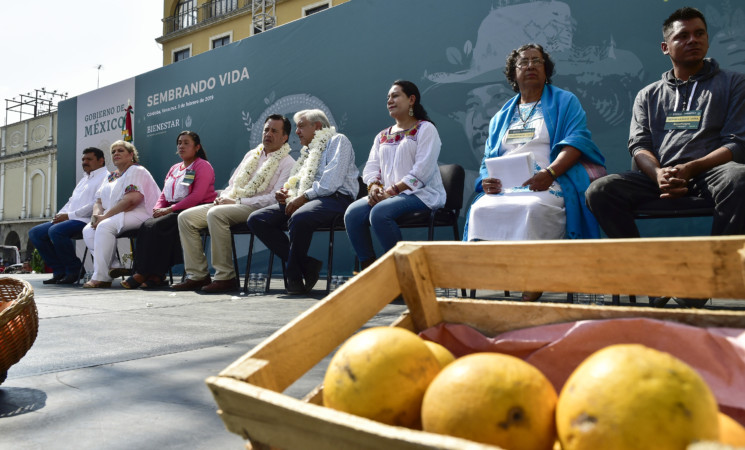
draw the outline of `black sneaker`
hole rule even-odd
[[[66,275],[57,282],[57,284],[66,285],[73,284],[77,282],[80,278],[78,274],[68,274],[70,275]]]
[[[53,277],[49,279],[43,281],[44,286],[45,285],[56,284],[66,276],[64,274],[61,274],[57,275],[53,275]]]

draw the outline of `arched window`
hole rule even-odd
[[[195,25],[197,22],[197,0],[179,0],[176,9],[175,18],[176,16],[176,29],[183,29]]]
[[[216,17],[227,13],[234,10],[238,7],[238,0],[212,0],[212,17]]]
[[[44,172],[37,168],[30,176],[28,180],[27,199],[27,213],[26,217],[44,217],[44,207],[45,195],[46,177]]]

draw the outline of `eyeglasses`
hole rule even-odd
[[[545,61],[543,59],[539,58],[535,58],[529,59],[525,58],[517,61],[516,66],[521,69],[524,68],[528,67],[532,65],[536,66],[544,63]]]

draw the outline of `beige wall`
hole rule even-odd
[[[0,147],[4,152],[0,157],[0,179],[2,183],[0,206],[2,213],[0,220],[0,242],[4,243],[9,234],[17,233],[21,242],[20,250],[23,258],[28,246],[28,231],[31,227],[50,219],[56,211],[56,154],[57,112],[29,119],[3,127],[0,136]]]
[[[172,38],[164,35],[161,39],[163,50],[163,66],[172,63],[172,52],[191,47],[191,57],[210,50],[212,38],[228,33],[232,33],[231,43],[251,36],[252,30],[252,17],[249,6],[247,14],[238,15],[224,20],[195,26],[185,33]],[[278,26],[285,24],[303,17],[303,7],[314,6],[324,3],[324,1],[314,0],[277,0],[275,4],[275,12]],[[173,17],[178,0],[164,0],[163,18]],[[350,1],[348,0],[330,0],[331,7]],[[210,0],[197,0],[197,5],[203,5]],[[239,6],[243,5],[251,0],[239,0]]]

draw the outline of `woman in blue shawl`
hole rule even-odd
[[[599,238],[598,224],[584,203],[584,193],[592,180],[605,173],[604,158],[592,140],[586,125],[586,115],[575,95],[550,84],[554,66],[549,54],[538,44],[527,44],[511,52],[506,61],[505,76],[518,94],[509,100],[490,122],[488,138],[485,145],[485,154],[475,186],[477,195],[469,211],[464,236],[464,241],[485,240],[514,240]],[[525,181],[505,186],[499,176],[506,180],[524,166]],[[541,292],[523,292],[523,301],[535,301],[541,296]]]

